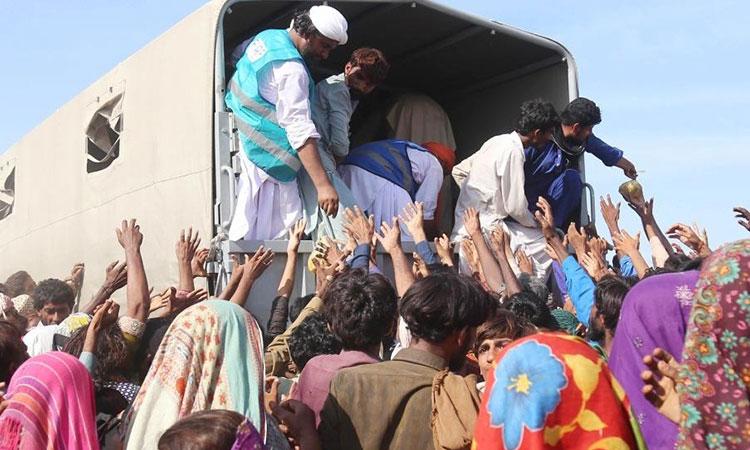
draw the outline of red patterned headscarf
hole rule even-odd
[[[606,364],[596,351],[580,338],[560,333],[541,333],[517,340],[503,350],[488,380],[476,427],[473,448],[478,450],[579,449],[630,449],[645,448],[637,424],[630,413],[630,405],[625,393],[610,372]]]

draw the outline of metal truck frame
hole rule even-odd
[[[321,2],[262,0],[212,0],[121,63],[51,115],[0,157],[0,253],[4,256],[0,279],[19,269],[29,270],[35,278],[62,277],[76,261],[87,264],[83,295],[89,297],[103,281],[105,265],[123,256],[113,233],[122,218],[137,218],[145,234],[143,253],[150,284],[158,290],[177,282],[177,264],[172,250],[180,229],[191,225],[199,230],[205,241],[213,236],[211,272],[218,274],[215,289],[223,286],[231,268],[229,254],[252,252],[261,244],[279,252],[268,272],[254,287],[247,307],[265,324],[285,260],[286,241],[254,242],[225,240],[235,205],[238,148],[232,114],[225,108],[226,60],[234,45],[266,28],[287,28],[293,10]],[[438,101],[449,114],[456,138],[458,161],[475,152],[487,138],[510,130],[520,103],[531,98],[547,98],[560,108],[578,95],[576,66],[571,54],[560,44],[548,38],[475,16],[426,0],[328,1],[349,19],[349,43],[312,70],[316,79],[341,71],[352,50],[364,45],[382,49],[393,65],[384,89],[394,92],[412,90],[424,92]],[[315,289],[314,277],[303,267],[313,243],[303,241],[294,292],[302,295]],[[582,222],[593,204],[593,190],[588,185],[589,195],[582,200]],[[387,271],[390,262],[379,256]],[[581,174],[586,175],[581,157]]]

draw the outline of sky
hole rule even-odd
[[[750,2],[721,0],[711,2],[666,0],[658,2],[639,0],[624,2],[541,0],[508,1],[504,0],[442,0],[438,2],[555,39],[571,50],[578,67],[580,95],[593,99],[602,109],[603,122],[594,129],[597,136],[622,149],[642,172],[639,178],[648,197],[655,196],[655,214],[663,229],[676,222],[697,223],[708,229],[711,246],[749,236],[733,219],[732,207],[742,205],[750,208],[748,182],[750,158],[741,143],[750,141],[750,123],[745,116],[750,108],[750,61],[747,56],[750,38],[745,19],[750,16]],[[205,2],[201,0],[87,0],[0,0],[0,52],[4,61],[0,76],[0,153],[103,74]],[[587,181],[595,187],[597,195],[609,193],[618,198],[617,188],[625,179],[619,169],[605,167],[593,158],[587,158]],[[634,214],[623,204],[621,215],[622,226],[631,232],[641,228]],[[605,228],[599,216],[600,232]]]

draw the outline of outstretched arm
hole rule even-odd
[[[243,266],[243,271],[242,276],[236,289],[230,300],[231,302],[244,307],[252,287],[254,283],[270,265],[273,259],[273,252],[269,249],[265,251],[262,245],[255,254],[247,260]]]
[[[134,218],[129,221],[123,220],[120,228],[116,230],[118,241],[125,251],[127,268],[127,308],[126,315],[144,324],[148,316],[150,303],[149,290],[143,261],[140,249],[144,238]]]
[[[400,228],[398,218],[394,218],[391,225],[384,221],[381,226],[381,232],[375,234],[378,240],[391,257],[394,270],[394,274],[397,294],[402,297],[406,291],[414,282],[414,276],[411,270],[408,260],[401,247],[400,236]]]

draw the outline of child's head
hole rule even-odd
[[[360,96],[368,94],[376,87],[384,81],[388,73],[390,66],[382,52],[380,50],[372,48],[359,48],[353,52],[345,67],[344,72],[347,85],[355,96]]]

